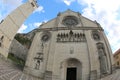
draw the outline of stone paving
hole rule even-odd
[[[120,80],[120,69],[116,69],[115,73],[114,71],[113,74],[107,76],[101,79],[98,80]]]
[[[0,80],[40,80],[38,78],[28,75],[22,72],[23,71],[12,64],[6,61],[4,61],[0,59]]]
[[[1,60],[0,58],[0,80],[41,80],[37,78],[27,74],[23,73],[21,69],[17,68],[16,66],[12,64],[7,61]],[[113,74],[109,75],[108,76],[98,80],[120,80],[120,69],[117,69]]]

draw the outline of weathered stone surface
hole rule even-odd
[[[13,55],[24,60],[26,60],[27,52],[28,54],[28,49],[17,41],[18,40],[13,39],[13,40],[10,46],[9,53],[15,54]]]

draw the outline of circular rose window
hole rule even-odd
[[[74,26],[78,24],[78,21],[76,17],[72,16],[67,16],[62,20],[64,21],[62,21],[64,25],[69,26]]]

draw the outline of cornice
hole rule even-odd
[[[66,30],[99,30],[104,31],[102,27],[87,27],[83,26],[85,27],[60,27],[48,28],[40,28],[36,30],[38,31],[53,31]]]

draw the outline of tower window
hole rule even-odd
[[[3,35],[0,39],[0,46],[1,48],[2,44],[4,36]]]
[[[34,7],[35,6],[33,2],[30,4]]]
[[[118,56],[116,56],[116,59],[118,59]]]
[[[119,61],[118,60],[117,65],[119,65]]]

